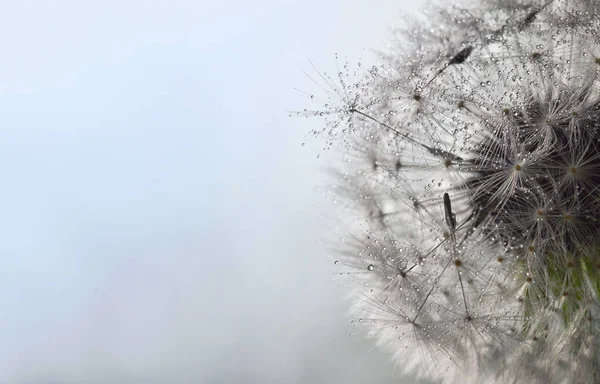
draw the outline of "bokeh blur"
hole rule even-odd
[[[327,248],[319,240],[331,226],[323,218],[329,208],[322,192],[327,155],[317,159],[322,143],[306,134],[323,121],[288,116],[288,110],[304,109],[314,85],[302,70],[313,71],[310,60],[322,71],[335,69],[334,53],[367,62],[375,57],[368,49],[382,47],[390,27],[402,23],[401,12],[414,12],[420,3],[383,0],[227,1],[39,1],[5,1],[0,14],[0,133],[0,231],[0,384],[122,383],[412,383],[411,378],[397,376],[392,362],[369,341],[350,338],[346,310]]]

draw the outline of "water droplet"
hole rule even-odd
[[[375,268],[373,264],[370,264],[367,266],[367,270],[372,271],[375,269]]]
[[[337,260],[333,262],[335,263],[333,264],[338,265],[339,263],[339,261]]]

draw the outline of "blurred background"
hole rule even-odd
[[[402,24],[401,12],[415,12],[421,1],[360,0],[258,0],[253,2],[159,1],[38,1],[5,1],[0,16],[0,174],[2,178],[0,193],[0,383],[20,384],[111,383],[414,383],[413,379],[395,374],[390,358],[373,347],[373,342],[349,337],[349,321],[328,250],[318,241],[331,226],[322,219],[329,208],[320,191],[327,183],[322,172],[328,157],[318,157],[322,143],[308,136],[308,130],[322,126],[322,120],[288,117],[288,111],[309,107],[308,95],[316,88],[303,71],[311,72],[310,60],[320,71],[335,71],[334,53],[367,63],[376,57],[368,49],[383,47],[390,27]]]

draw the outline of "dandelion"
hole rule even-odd
[[[314,135],[326,135],[327,147],[341,143],[344,162],[330,167],[336,180],[335,193],[349,210],[344,218],[343,235],[334,243],[336,267],[347,280],[353,303],[352,333],[366,332],[393,356],[396,367],[404,372],[446,382],[600,383],[600,0],[488,0],[480,2],[430,6],[423,15],[395,34],[396,39],[378,66],[351,71],[347,62],[334,78],[323,74],[316,81],[325,93],[318,108],[300,114],[325,116],[326,126]]]

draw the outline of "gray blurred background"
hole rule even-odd
[[[217,2],[193,1],[5,1],[0,14],[0,165],[1,183],[0,383],[283,383],[413,383],[411,379],[398,376],[387,356],[372,347],[372,342],[349,337],[348,321],[330,256],[318,240],[329,227],[322,219],[328,208],[318,188],[327,184],[321,173],[327,157],[316,158],[322,144],[306,135],[322,121],[288,117],[287,111],[309,106],[309,99],[294,88],[311,93],[315,88],[305,74],[311,59],[320,70],[331,71],[335,67],[334,52],[367,62],[375,57],[364,49],[382,47],[389,27],[402,23],[401,12],[413,12],[421,1],[362,0]]]

